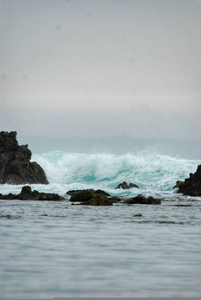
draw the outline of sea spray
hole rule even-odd
[[[137,155],[131,154],[117,155],[111,154],[92,154],[68,153],[60,151],[54,151],[41,154],[35,154],[32,159],[38,162],[44,169],[47,175],[50,185],[60,186],[60,188],[64,185],[70,189],[73,188],[79,189],[84,188],[102,188],[114,194],[120,193],[123,195],[135,194],[140,192],[145,193],[157,194],[169,192],[172,192],[177,180],[184,180],[191,172],[195,172],[197,166],[201,161],[195,160],[190,160],[163,155],[152,152],[144,152],[136,154]],[[140,189],[138,190],[134,188],[129,191],[116,191],[115,187],[122,181],[132,182],[138,185]]]
[[[200,160],[192,160],[158,154],[153,151],[145,151],[134,154],[124,154],[120,155],[100,153],[99,154],[71,153],[60,151],[53,151],[40,154],[33,154],[32,160],[40,164],[45,171],[49,182],[49,185],[35,184],[31,185],[33,189],[43,192],[54,192],[64,196],[68,190],[75,189],[85,189],[89,188],[98,189],[102,189],[108,192],[112,195],[133,196],[140,193],[146,196],[150,195],[170,199],[178,197],[173,188],[178,180],[183,180],[189,176],[189,173],[194,173],[201,162]],[[12,193],[17,194],[20,192],[23,185],[11,185],[5,184],[0,186],[0,193],[5,194]],[[123,181],[135,183],[140,189],[134,188],[127,190],[118,190],[114,188]]]

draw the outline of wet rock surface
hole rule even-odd
[[[129,204],[145,204],[152,205],[161,204],[161,200],[159,199],[154,198],[151,196],[147,198],[141,195],[138,195],[135,197],[124,200],[124,203]]]
[[[36,183],[44,184],[48,184],[48,180],[44,171],[40,166],[40,165],[35,162],[30,162],[32,154],[30,150],[28,149],[28,145],[21,145],[20,147],[16,138],[17,132],[14,131],[9,133],[2,131],[0,134],[0,184],[6,184],[4,183],[13,184],[28,184],[26,183],[32,184]]]
[[[98,196],[98,195],[86,201],[82,202],[81,201],[81,205],[85,205],[100,206],[112,206],[113,204],[112,200],[108,199],[109,198],[102,196]]]
[[[126,189],[135,188],[139,188],[139,186],[135,184],[131,183],[127,184],[127,182],[123,181],[125,182],[120,183],[115,189]]]
[[[196,172],[192,174],[192,173],[189,174],[189,178],[185,179],[185,181],[177,181],[176,186],[175,184],[174,188],[178,188],[178,193],[182,193],[183,195],[194,196],[201,196],[201,166],[200,164],[197,168]]]
[[[113,205],[113,204],[112,200],[107,197],[111,196],[107,193],[101,190],[98,190],[89,189],[85,190],[82,190],[70,191],[66,193],[71,195],[70,201],[73,202],[80,202],[81,205],[89,205],[98,206]]]
[[[98,189],[99,190],[90,189],[87,189],[83,190],[71,190],[66,193],[66,194],[71,196],[75,195],[79,195],[78,193],[83,193],[84,196],[86,193],[87,192],[92,193],[92,194],[105,196],[109,196],[111,195],[106,192],[102,190]],[[83,195],[81,194],[79,194],[81,195]]]
[[[17,195],[9,193],[8,195],[4,195],[0,194],[0,199],[11,200],[17,199],[18,200],[36,200],[53,201],[58,201],[65,200],[65,199],[57,194],[53,193],[47,193],[41,192],[35,191],[37,190],[32,191],[30,186],[24,186],[19,194]]]
[[[96,193],[96,191],[90,190],[78,190],[74,192],[73,191],[72,197],[71,195],[70,201],[74,203],[77,202],[81,203],[81,205],[112,205],[113,203],[117,203],[119,202],[127,204],[161,204],[161,200],[156,198],[150,197],[147,198],[141,195],[131,198],[127,198],[111,196],[107,196],[99,194]],[[106,194],[108,193],[103,192]]]
[[[0,218],[11,219],[19,219],[22,217],[20,216],[5,215],[0,215]]]

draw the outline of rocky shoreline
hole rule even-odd
[[[65,194],[71,195],[70,202],[72,202],[72,205],[81,205],[104,206],[111,206],[115,203],[136,204],[143,204],[152,205],[161,204],[161,199],[157,199],[152,197],[147,198],[141,195],[136,195],[138,196],[128,198],[122,197],[118,197],[112,196],[105,192],[101,190],[85,189],[87,190],[81,190],[69,191]],[[14,194],[10,193],[6,195],[0,194],[0,200],[31,200],[54,201],[62,201],[67,199],[57,194],[53,193],[47,193],[41,192],[35,191],[37,190],[32,191],[30,186],[24,186],[19,194]]]
[[[31,156],[32,154],[27,145],[19,146],[16,138],[17,134],[16,132],[10,132],[10,133],[2,131],[0,134],[0,184],[34,184],[38,183],[43,184],[49,184],[44,170],[35,162],[30,162]],[[136,204],[156,205],[161,204],[162,199],[153,198],[152,196],[145,197],[139,194],[137,196],[128,198],[124,197],[118,197],[112,196],[102,190],[85,189],[87,190],[71,190],[66,193],[70,198],[70,202],[74,205],[111,206],[115,203]],[[197,196],[201,196],[201,165],[199,165],[196,172],[194,174],[190,173],[188,178],[183,181],[177,181],[176,185],[174,186],[175,192],[194,197]],[[30,186],[25,185],[22,189],[21,192],[17,195],[10,193],[7,195],[0,194],[0,199],[13,200],[11,199],[26,200],[62,201],[66,199],[54,193],[42,193],[35,190],[33,192]],[[129,189],[133,188],[138,189],[139,187],[133,183],[128,183],[124,181],[118,185],[115,189]]]
[[[66,195],[70,196],[69,201],[74,205],[80,205],[103,206],[111,206],[115,203],[122,203],[130,205],[132,204],[136,204],[157,205],[161,204],[162,199],[151,197],[153,196],[146,197],[140,194],[134,197],[121,197],[113,196],[102,190],[87,189],[83,190],[73,190],[67,191]],[[41,192],[35,191],[37,190],[32,191],[30,186],[24,186],[19,194],[14,194],[10,193],[6,195],[0,194],[0,200],[32,200],[55,201],[61,201],[66,200],[66,198],[54,193],[49,193]],[[200,187],[197,181],[200,175],[201,166],[198,166],[198,170],[194,174],[190,174],[190,178],[187,179],[183,182],[178,181],[174,189],[179,189],[175,192],[181,193],[181,188],[186,193],[189,189],[192,196],[201,196]],[[192,192],[192,186],[196,186],[194,192]],[[192,179],[196,179],[196,184],[193,184]]]
[[[150,205],[161,204],[161,199],[157,199],[152,197],[147,198],[141,195],[136,195],[138,196],[128,198],[112,196],[105,192],[106,191],[89,189],[88,190],[72,191],[67,192],[68,195],[71,195],[70,202],[73,202],[74,206],[75,201],[81,203],[78,205],[91,205],[95,206],[106,205],[113,205],[113,203],[137,204],[146,204]]]
[[[4,195],[0,194],[0,199],[9,200],[34,200],[53,201],[58,201],[65,200],[65,198],[58,195],[59,194],[53,193],[47,193],[41,192],[35,191],[37,190],[32,191],[30,186],[24,186],[19,194],[14,194],[10,193],[6,195]]]

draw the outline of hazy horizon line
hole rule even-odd
[[[89,137],[85,136],[75,136],[77,135],[72,136],[68,135],[69,136],[57,136],[39,135],[29,135],[21,134],[17,132],[17,136],[18,136],[22,138],[37,138],[60,139],[58,140],[65,139],[75,139],[92,140],[107,139],[124,138],[132,140],[146,140],[155,141],[159,140],[164,141],[178,141],[197,142],[201,142],[201,139],[190,139],[168,138],[164,138],[156,137],[158,138],[148,137],[133,137],[129,135],[124,134],[116,135],[112,135],[108,136],[104,135],[96,137],[96,136]]]

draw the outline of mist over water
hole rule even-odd
[[[148,194],[159,194],[163,197],[166,192],[172,197],[173,192],[173,188],[177,180],[183,180],[188,176],[190,172],[195,172],[197,166],[201,161],[195,160],[189,160],[178,158],[174,158],[166,155],[162,155],[154,153],[150,149],[150,152],[143,153],[118,155],[114,154],[91,154],[69,153],[59,151],[49,152],[42,154],[37,154],[33,155],[33,160],[35,160],[45,169],[50,184],[54,184],[60,186],[64,185],[66,189],[99,188],[104,189],[113,194],[122,194],[127,195],[139,193]],[[137,184],[140,189],[135,188],[124,191],[115,190],[115,186],[124,181],[131,182]]]
[[[94,153],[121,154],[125,154],[132,153],[130,154],[145,153],[153,153],[189,159],[201,159],[201,141],[188,140],[184,140],[154,139],[136,139],[126,135],[114,136],[101,137],[97,138],[71,137],[62,137],[32,136],[28,136],[18,135],[18,139],[20,144],[28,144],[33,153],[41,153],[58,150],[63,151],[70,153]]]

